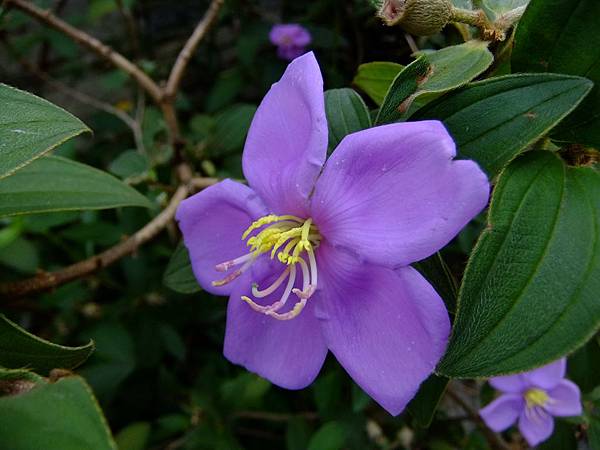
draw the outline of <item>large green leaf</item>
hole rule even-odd
[[[176,292],[187,294],[195,293],[201,291],[201,289],[195,277],[192,269],[188,251],[184,244],[180,243],[171,257],[163,277],[163,284]]]
[[[426,53],[401,71],[393,81],[387,93],[375,122],[377,124],[393,122],[409,116],[422,106],[446,92],[464,85],[486,70],[493,61],[493,56],[487,48],[488,42],[473,40],[463,44],[449,47],[433,52]]]
[[[377,105],[381,105],[390,86],[394,79],[405,66],[391,62],[371,62],[360,65],[354,78],[352,83],[357,87],[368,95]]]
[[[413,417],[417,425],[424,428],[429,427],[433,419],[436,410],[446,389],[449,379],[433,374],[422,383],[416,395],[407,406],[407,409]]]
[[[556,138],[567,141],[595,146],[600,146],[600,51],[600,28],[599,24],[600,12],[600,2],[596,0],[532,0],[519,24],[515,38],[515,45],[512,55],[512,67],[514,71],[532,72],[553,72],[584,76],[595,83],[594,89],[581,105],[556,129]]]
[[[14,450],[81,450],[85,449],[104,450],[118,450],[106,422],[89,386],[80,377],[70,376],[59,380],[53,383],[40,380],[30,390],[14,395],[0,397],[0,448]]]
[[[457,314],[447,353],[438,368],[439,372],[450,377],[486,377],[528,370],[552,361],[578,348],[593,334],[600,324],[600,216],[600,174],[593,169],[568,167],[552,152],[529,152],[511,164],[503,173],[493,195],[487,227],[471,256],[459,295]]]
[[[347,135],[371,127],[371,121],[369,112],[363,100],[354,90],[347,88],[329,90],[325,92],[325,106],[329,131],[329,152],[333,151],[342,139]]]
[[[43,212],[92,209],[101,209],[128,206],[151,207],[150,202],[137,191],[111,175],[89,166],[59,157],[47,156],[35,161],[11,176],[0,180],[0,217]]]
[[[481,0],[476,2],[486,13],[491,20],[502,20],[502,17],[511,12],[520,9],[524,7],[528,4],[529,0]]]
[[[42,339],[24,330],[0,313],[0,366],[7,368],[26,368],[45,373],[55,368],[62,368],[71,369],[78,366],[84,362],[94,350],[94,344],[91,340],[87,345],[78,347],[69,347],[58,345]]]
[[[87,126],[71,114],[47,101],[27,92],[0,83],[0,178],[5,177],[71,138],[89,130]]]
[[[564,117],[578,105],[592,87],[592,83],[584,78],[555,74],[521,74],[495,78],[472,84],[425,107],[415,115],[414,119],[435,118],[443,121],[456,141],[460,158],[473,159],[491,176],[495,175],[516,156],[534,142],[542,137]]]

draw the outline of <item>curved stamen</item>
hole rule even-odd
[[[290,271],[289,275],[288,282],[280,300],[275,302],[270,305],[265,306],[257,304],[253,300],[246,296],[240,297],[247,303],[256,311],[261,313],[268,314],[272,311],[276,311],[285,305],[292,291],[293,286],[295,282],[296,276],[296,267],[293,265],[289,267]]]
[[[219,287],[227,284],[234,280],[244,273],[253,263],[256,258],[256,254],[252,254],[250,258],[243,264],[241,268],[232,273],[224,278],[220,280],[212,281],[212,286]]]
[[[281,274],[276,281],[272,283],[269,287],[263,290],[259,290],[257,285],[252,286],[252,295],[257,298],[263,298],[273,293],[283,282],[286,278],[290,272],[290,267],[288,266]]]
[[[251,252],[247,254],[237,258],[218,264],[215,266],[215,270],[221,272],[225,272],[231,268],[235,266],[245,262],[253,257],[253,253]]]
[[[278,320],[288,320],[292,319],[296,317],[301,313],[307,302],[307,299],[301,299],[294,307],[291,311],[281,314],[275,312],[275,310],[267,312],[266,314]]]

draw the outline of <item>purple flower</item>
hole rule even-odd
[[[521,433],[530,445],[534,446],[547,439],[551,436],[554,426],[553,416],[576,416],[582,413],[579,388],[571,381],[564,379],[566,370],[566,359],[564,358],[550,364],[529,372],[510,376],[495,377],[489,380],[490,384],[504,393],[480,411],[480,415],[488,426],[493,430],[499,432],[505,430],[518,420],[518,427]]]
[[[269,34],[270,41],[278,47],[278,56],[285,60],[290,61],[298,57],[306,52],[306,48],[311,42],[311,36],[307,29],[298,24],[279,24],[273,26]]]
[[[197,279],[203,288],[216,295],[229,295],[224,356],[284,388],[299,389],[308,385],[316,378],[329,349],[362,388],[392,414],[399,414],[437,363],[445,349],[450,327],[444,303],[429,283],[408,264],[429,256],[449,242],[487,203],[489,191],[487,178],[473,161],[453,161],[456,146],[441,123],[432,121],[392,124],[358,132],[345,137],[324,166],[328,141],[322,78],[315,56],[311,52],[291,62],[279,83],[274,84],[259,106],[250,128],[243,153],[243,170],[249,186],[226,180],[187,199],[180,205],[177,216]]]

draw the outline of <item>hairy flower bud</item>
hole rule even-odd
[[[410,33],[419,36],[426,36],[438,33],[450,20],[452,12],[452,5],[450,0],[384,0],[377,14],[388,26],[399,25]]]

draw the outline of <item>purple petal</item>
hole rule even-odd
[[[328,136],[324,105],[323,82],[319,67],[313,53],[310,52],[294,60],[288,67],[281,80],[273,85],[261,103],[253,119],[246,142],[243,157],[243,169],[250,186],[257,192],[273,212],[280,214],[306,215],[308,197],[324,162],[326,155]]]
[[[537,407],[532,409],[524,409],[519,418],[518,428],[522,435],[532,447],[548,439],[552,434],[554,427],[554,421],[551,415],[544,411],[542,408]]]
[[[376,401],[391,414],[398,415],[417,391],[420,385],[432,371],[445,350],[450,328],[449,319],[444,303],[429,283],[414,268],[406,267],[394,271],[383,267],[360,263],[353,256],[322,243],[318,253],[320,291],[317,312],[328,347],[354,380]]]
[[[193,270],[200,285],[209,292],[219,295],[229,295],[235,282],[219,287],[214,287],[211,281],[220,280],[228,274],[214,270],[217,264],[230,260],[248,253],[248,249],[241,238],[243,232],[253,221],[267,213],[264,205],[254,192],[248,187],[230,180],[224,180],[183,201],[178,208],[176,216],[183,235],[184,242],[189,252]]]
[[[319,323],[314,314],[314,302],[318,301],[316,294],[311,298],[305,308],[296,318],[286,321],[281,321],[252,310],[250,306],[240,299],[242,295],[251,296],[251,284],[244,285],[240,283],[233,292],[229,300],[224,348],[226,358],[267,379],[278,386],[289,389],[301,389],[312,383],[322,366],[327,353],[327,348],[320,329]],[[284,288],[282,286],[271,295],[257,302],[262,305],[268,305],[279,299]],[[280,273],[275,273],[258,282],[261,289],[267,288]],[[289,310],[293,305],[294,299],[290,297],[289,301]],[[279,263],[271,267],[283,267]]]
[[[551,414],[555,416],[563,416],[565,417],[581,415],[582,411],[581,396],[578,386],[574,383],[568,380],[561,380],[558,385],[548,392],[551,402],[544,407]]]
[[[346,137],[329,159],[317,184],[312,204],[313,208],[312,216],[322,234],[336,246],[342,246],[360,254],[367,261],[392,267],[403,265],[425,258],[445,245],[478,213],[487,205],[489,185],[485,175],[473,161],[452,161],[455,154],[455,144],[441,123],[436,121],[423,121],[388,125],[357,132]]]
[[[520,393],[527,389],[529,385],[521,373],[516,375],[512,375],[496,377],[490,379],[489,382],[491,386],[500,391],[508,393]]]
[[[566,358],[562,358],[552,363],[529,372],[522,374],[529,383],[546,390],[551,389],[557,385],[565,376],[566,372]]]
[[[511,426],[518,418],[524,407],[524,401],[521,395],[509,394],[502,395],[480,410],[480,415],[488,427],[497,432],[501,432]]]
[[[272,43],[276,45],[286,45],[307,46],[311,41],[311,35],[305,28],[298,24],[280,24],[273,26],[269,34],[269,38]]]

